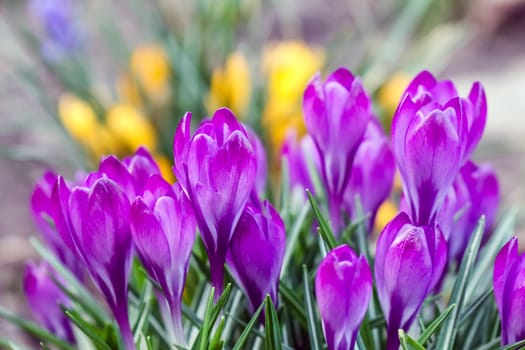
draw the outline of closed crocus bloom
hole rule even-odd
[[[248,204],[242,214],[237,225],[230,244],[229,265],[244,291],[248,299],[250,311],[254,312],[268,293],[271,297],[273,302],[277,305],[277,298],[279,279],[286,246],[286,238],[284,224],[278,213],[268,201],[264,201],[261,207]]]
[[[481,83],[477,82],[473,84],[467,98],[461,98],[461,102],[464,114],[467,121],[465,143],[465,151],[462,163],[467,161],[480,140],[485,127],[487,114],[487,104],[484,90]],[[410,95],[413,102],[421,107],[429,103],[435,103],[444,106],[451,100],[459,96],[452,81],[447,80],[439,81],[428,71],[423,71],[412,80],[407,89],[404,95]]]
[[[371,110],[372,103],[359,78],[354,77],[351,72],[344,68],[340,68],[327,77],[326,81],[323,83],[319,74],[314,77],[306,89],[304,94],[303,107],[306,126],[318,149],[321,161],[321,175],[326,189],[331,221],[335,232],[339,233],[342,226],[341,213],[341,207],[343,203],[344,192],[347,187],[356,152],[362,140],[368,123],[372,117]]]
[[[345,204],[352,220],[358,219],[355,204],[355,199],[358,195],[362,208],[363,214],[369,215],[368,224],[367,226],[369,230],[373,228],[376,214],[380,205],[389,195],[391,191],[395,172],[395,162],[386,137],[379,123],[376,119],[372,119],[369,123],[364,138],[357,151],[351,172],[350,178],[345,195]]]
[[[246,112],[250,100],[251,90],[251,81],[249,67],[244,55],[239,52],[233,52],[227,59],[225,67],[215,69],[212,74],[210,86],[210,92],[207,103],[207,106],[210,113],[221,107],[227,107],[231,109],[234,114],[242,118]]]
[[[177,178],[192,203],[198,224],[209,259],[212,283],[216,289],[216,296],[220,295],[223,287],[224,264],[231,238],[243,209],[254,187],[257,168],[257,161],[253,147],[243,126],[228,109],[218,109],[212,119],[202,123],[192,137],[190,133],[190,126],[191,114],[187,113],[182,120],[177,129],[174,139],[174,170]]]
[[[129,224],[130,203],[126,194],[116,182],[107,178],[99,178],[89,187],[77,186],[70,190],[60,176],[52,194],[55,223],[61,236],[70,249],[76,253],[83,263],[106,300],[115,317],[127,349],[135,349],[129,322],[128,311],[127,285],[131,266],[131,234]]]
[[[131,208],[131,228],[135,244],[142,262],[149,274],[162,288],[169,318],[165,320],[172,341],[182,345],[186,344],[182,325],[181,302],[190,258],[196,231],[196,221],[189,201],[178,184],[172,188],[158,175],[153,175],[146,186],[151,188],[145,195],[146,200],[137,197]]]
[[[435,101],[428,102],[422,106],[418,95],[414,101],[412,94],[406,93],[394,116],[392,126],[392,146],[397,165],[402,179],[403,189],[409,208],[409,213],[415,225],[427,225],[433,222],[438,211],[463,162],[467,141],[467,123],[464,104],[459,98],[454,98],[442,105]]]
[[[359,257],[348,245],[342,245],[329,252],[327,256],[322,260],[317,272],[315,282],[316,298],[323,324],[323,328],[328,350],[346,350],[353,349],[355,344],[358,330],[367,310],[372,293],[372,278],[369,266],[364,256]]]
[[[381,233],[377,243],[375,266],[375,277],[379,299],[386,319],[388,332],[387,349],[392,350],[399,348],[398,328],[408,331],[420,309],[424,300],[433,289],[441,278],[447,259],[447,251],[446,242],[438,226],[414,226],[406,213],[402,212],[395,217],[384,229]]]
[[[467,162],[461,170],[449,191],[442,207],[437,216],[437,221],[442,229],[448,244],[449,261],[460,262],[472,234],[481,216],[485,215],[485,237],[491,231],[495,221],[500,200],[498,180],[491,166],[487,164],[478,166],[472,162]]]
[[[50,266],[45,263],[35,264],[30,263],[26,265],[23,285],[25,295],[31,311],[36,321],[54,335],[71,343],[75,343],[75,339],[71,325],[69,320],[60,308],[61,305],[68,307],[70,303],[66,295],[55,283],[52,278],[53,272]]]
[[[47,244],[63,264],[71,270],[80,280],[82,276],[82,269],[78,260],[68,247],[64,243],[52,222],[54,220],[52,208],[52,192],[58,177],[55,173],[47,171],[36,184],[31,197],[31,210],[34,222],[38,228]]]
[[[501,321],[501,344],[504,345],[512,344],[521,340],[525,339],[525,325],[523,312],[525,296],[525,254],[518,254],[518,239],[514,236],[500,251],[495,259],[493,279],[494,295],[498,309]]]
[[[133,106],[126,104],[116,104],[109,108],[106,116],[106,120],[108,128],[111,132],[128,150],[133,151],[139,147],[143,146],[149,149],[155,149],[157,136],[154,128],[148,119],[144,116]]]
[[[299,41],[286,41],[270,44],[264,48],[262,65],[264,73],[268,80],[267,91],[267,100],[263,111],[262,124],[267,132],[270,144],[277,155],[280,151],[288,133],[292,130],[296,132],[298,137],[303,136],[306,132],[302,110],[302,94],[311,77],[322,68],[325,59],[323,51]]]

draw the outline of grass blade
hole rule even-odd
[[[310,348],[313,350],[321,350],[322,348],[319,337],[315,314],[315,307],[314,305],[308,278],[308,273],[306,265],[303,265],[303,279],[305,298],[305,308],[307,317],[308,325],[308,331],[310,339]]]
[[[449,304],[455,304],[458,306],[452,310],[451,317],[447,318],[443,325],[443,331],[439,336],[436,348],[439,349],[450,349],[454,348],[454,342],[457,331],[457,323],[459,314],[463,311],[463,304],[465,300],[465,292],[473,270],[475,260],[478,254],[481,241],[482,240],[485,220],[484,216],[482,216],[478,223],[470,240],[461,263],[453,288]]]
[[[319,232],[322,238],[327,245],[329,250],[331,250],[336,247],[337,243],[328,223],[322,214],[315,199],[309,190],[305,190],[307,191],[308,198],[313,210],[316,219],[317,219],[319,226]]]
[[[249,338],[249,336],[253,328],[258,321],[263,308],[265,306],[265,302],[263,302],[259,307],[252,317],[248,324],[245,327],[243,331],[239,337],[235,345],[232,350],[239,350],[244,349],[247,342]]]
[[[425,348],[417,341],[404,332],[402,329],[399,329],[398,332],[400,343],[401,346],[403,350],[425,350]]]
[[[265,300],[265,350],[282,350],[280,326],[276,311],[271,298],[268,294]]]
[[[446,308],[424,331],[420,336],[419,336],[417,341],[422,345],[424,345],[437,330],[444,321],[455,307],[456,307],[456,304],[452,304]]]

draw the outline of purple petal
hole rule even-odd
[[[494,295],[500,315],[503,313],[504,293],[504,288],[509,270],[514,263],[518,258],[518,239],[514,236],[501,249],[496,257],[494,265],[493,278]]]
[[[174,172],[177,179],[181,184],[186,191],[188,187],[187,181],[186,166],[189,147],[191,136],[190,125],[191,127],[191,120],[192,114],[188,111],[183,117],[178,126],[175,133],[174,138],[173,152],[174,156]]]

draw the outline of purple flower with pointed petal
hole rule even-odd
[[[35,264],[30,263],[26,265],[23,285],[28,304],[36,321],[50,332],[55,335],[74,344],[75,340],[72,327],[69,320],[60,308],[60,304],[67,307],[70,305],[70,301],[63,291],[56,285],[51,276],[55,277],[50,266],[45,263]]]
[[[448,249],[449,261],[461,261],[463,253],[474,230],[481,216],[485,214],[485,237],[490,232],[495,221],[499,202],[499,187],[497,178],[491,166],[487,164],[478,166],[471,162],[467,162],[461,170],[446,196],[444,203],[438,214],[436,219],[443,231],[445,237],[448,243]]]
[[[152,187],[157,183],[160,188],[152,188],[153,192],[145,191],[150,198],[147,202],[140,197],[136,199],[131,208],[131,228],[135,244],[142,262],[150,275],[162,288],[167,309],[163,314],[170,315],[165,321],[172,341],[177,344],[186,345],[185,336],[183,330],[181,309],[182,297],[190,258],[196,231],[196,221],[189,201],[178,184],[171,189],[168,183],[159,175],[152,175],[150,183]],[[155,192],[166,192],[166,193],[157,197]],[[161,303],[161,308],[165,307]]]
[[[182,120],[177,129],[174,140],[175,175],[192,203],[197,221],[210,262],[211,280],[216,289],[216,298],[222,292],[223,284],[224,265],[231,238],[243,209],[254,187],[257,168],[256,156],[245,129],[230,110],[224,108],[216,111],[212,119],[202,123],[193,136],[190,135],[190,124],[191,114],[187,113]]]
[[[359,257],[348,245],[342,245],[329,252],[327,256],[323,259],[316,274],[315,285],[317,302],[323,323],[323,328],[328,350],[345,350],[354,348],[358,330],[367,310],[372,293],[372,278],[369,266],[364,256]]]
[[[523,312],[525,305],[525,254],[518,254],[518,239],[514,236],[500,251],[495,259],[493,280],[494,294],[501,321],[501,344],[504,345],[512,344],[525,339],[525,325]]]
[[[247,205],[240,218],[231,241],[228,259],[228,263],[248,298],[250,312],[254,312],[268,293],[271,297],[273,302],[277,305],[278,284],[285,251],[286,239],[284,223],[278,213],[268,201],[264,201],[262,207]]]
[[[66,245],[81,259],[98,287],[105,297],[107,302],[117,321],[125,344],[127,349],[135,349],[128,316],[127,287],[131,264],[131,245],[132,241],[129,223],[130,204],[127,195],[117,183],[107,178],[101,178],[95,181],[91,187],[85,187],[77,186],[70,190],[63,179],[59,177],[53,191],[52,198],[52,207],[57,228]]]
[[[463,163],[467,161],[479,142],[483,133],[485,127],[487,114],[487,106],[485,93],[483,87],[479,82],[474,82],[467,98],[461,99],[467,121],[467,128],[466,147],[463,159]],[[413,80],[407,88],[404,95],[410,95],[414,103],[421,107],[428,103],[435,102],[442,106],[446,105],[449,101],[459,96],[453,82],[448,80],[438,81],[429,71],[421,71]]]
[[[349,182],[345,194],[345,205],[352,220],[357,220],[357,214],[355,208],[355,199],[358,195],[364,214],[370,215],[367,226],[369,230],[372,228],[378,208],[381,204],[390,194],[393,182],[395,171],[395,162],[386,137],[379,123],[376,119],[372,119],[369,123],[363,140],[357,151],[351,173]]]
[[[434,222],[436,214],[440,207],[462,164],[465,151],[467,135],[467,122],[464,110],[464,104],[459,98],[455,98],[442,105],[434,101],[422,105],[421,101],[422,97],[417,96],[414,101],[411,94],[407,93],[395,113],[392,125],[392,145],[397,165],[401,175],[404,193],[410,209],[409,213],[415,225],[428,225]]]
[[[321,157],[321,176],[326,188],[331,221],[335,232],[339,232],[342,225],[341,214],[344,192],[348,183],[355,155],[365,132],[368,122],[372,116],[371,107],[371,100],[365,91],[360,79],[353,76],[351,72],[344,68],[340,68],[335,71],[322,83],[319,73],[314,77],[307,87],[304,94],[303,107],[306,126],[315,143]]]
[[[52,192],[58,177],[56,174],[48,171],[44,173],[40,181],[36,184],[31,197],[31,208],[33,220],[40,231],[44,239],[47,244],[58,258],[77,278],[82,279],[83,268],[73,252],[65,244],[57,230],[53,225],[54,217],[52,209]]]
[[[447,261],[447,253],[446,242],[438,226],[414,226],[406,213],[402,212],[395,217],[382,231],[377,243],[375,266],[375,277],[379,299],[387,322],[387,349],[392,350],[399,348],[398,329],[408,330],[415,318],[424,300],[440,279]]]

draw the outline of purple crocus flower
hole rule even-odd
[[[33,316],[37,322],[53,334],[71,343],[75,343],[75,339],[72,327],[68,319],[59,307],[62,305],[68,307],[71,303],[65,294],[55,283],[52,278],[54,276],[53,271],[49,265],[45,263],[36,264],[28,263],[25,269],[23,286],[26,297]]]
[[[479,82],[474,82],[467,98],[461,98],[461,102],[467,122],[466,145],[463,162],[467,161],[479,142],[483,133],[485,127],[487,114],[487,106],[485,93],[483,87]],[[459,96],[453,82],[448,80],[438,81],[429,71],[422,71],[412,81],[405,91],[404,96],[409,95],[414,103],[420,108],[429,103],[435,103],[444,106],[451,100]]]
[[[222,293],[223,283],[224,265],[231,238],[243,209],[254,187],[257,168],[256,156],[252,145],[244,128],[229,109],[223,108],[216,111],[212,119],[202,123],[192,137],[190,133],[191,114],[187,113],[183,118],[177,129],[174,140],[174,170],[176,177],[192,203],[197,221],[210,262],[211,281],[216,290],[216,298]]]
[[[500,251],[495,260],[493,280],[494,294],[501,321],[501,344],[506,345],[514,343],[525,339],[525,326],[523,310],[525,295],[525,288],[523,287],[525,282],[525,254],[518,254],[518,239],[514,236]]]
[[[439,209],[463,162],[467,143],[468,132],[464,101],[456,97],[441,105],[439,100],[426,101],[433,95],[423,94],[411,95],[412,83],[404,96],[394,115],[392,125],[392,145],[397,165],[401,175],[405,197],[409,207],[409,213],[415,225],[422,226],[432,224]],[[445,92],[436,87],[436,94]],[[422,79],[418,76],[415,80]]]
[[[471,162],[467,162],[463,167],[448,192],[443,205],[439,212],[436,219],[442,229],[448,245],[448,249],[449,261],[459,262],[480,217],[485,214],[485,236],[491,231],[495,221],[499,202],[499,187],[497,178],[491,166],[487,164],[479,166]]]
[[[326,81],[322,83],[320,75],[315,75],[304,92],[303,108],[306,127],[312,137],[319,152],[321,161],[321,176],[326,189],[330,216],[335,233],[339,233],[342,226],[341,209],[343,203],[344,192],[348,183],[355,155],[365,132],[368,122],[372,116],[371,107],[371,99],[365,91],[360,79],[353,76],[351,72],[344,68],[340,68],[327,77]]]
[[[150,275],[162,288],[164,297],[160,301],[165,303],[160,308],[167,309],[164,313],[168,332],[171,336],[171,340],[176,344],[185,345],[185,338],[183,330],[181,309],[182,297],[190,258],[196,231],[196,221],[190,203],[178,184],[172,187],[159,175],[153,175],[148,182],[152,191],[146,190],[145,199],[138,197],[132,205],[131,210],[131,228],[135,244],[142,262]]]
[[[228,259],[228,263],[248,298],[249,308],[253,313],[263,301],[268,293],[271,297],[273,302],[277,305],[278,284],[285,251],[286,239],[284,223],[278,213],[267,200],[259,207],[248,204],[242,214],[232,237]]]
[[[398,329],[408,330],[420,309],[424,300],[440,279],[447,261],[447,249],[445,240],[439,226],[414,226],[407,214],[403,212],[395,217],[382,231],[377,242],[375,266],[375,277],[379,299],[386,319],[388,336],[387,343],[387,349],[392,350],[399,348]]]
[[[355,344],[358,330],[367,310],[372,293],[372,278],[369,266],[364,256],[359,257],[348,245],[341,245],[328,253],[321,263],[317,272],[315,281],[316,297],[323,324],[323,328],[328,350],[344,350],[353,349]]]
[[[386,137],[377,119],[370,119],[364,138],[357,151],[351,173],[349,182],[345,194],[345,205],[352,220],[357,220],[357,215],[355,204],[355,199],[358,195],[364,214],[370,215],[367,224],[367,228],[372,229],[377,211],[382,202],[389,196],[392,187],[395,171],[395,162]]]
[[[77,278],[82,279],[82,274],[83,270],[81,264],[75,256],[75,255],[64,243],[56,229],[53,225],[54,217],[51,209],[52,207],[51,196],[54,186],[57,181],[58,176],[52,172],[48,171],[43,174],[41,179],[36,184],[31,197],[31,211],[34,222],[41,233],[46,243],[58,258]]]
[[[95,181],[91,187],[77,186],[70,190],[63,179],[59,177],[53,191],[52,198],[52,207],[57,228],[66,245],[81,259],[98,287],[105,297],[108,304],[115,317],[127,349],[135,349],[128,316],[127,287],[131,264],[132,239],[129,225],[130,203],[127,195],[117,183],[107,178],[101,178]]]
[[[73,4],[71,0],[31,0],[29,3],[29,10],[33,16],[42,27],[46,36],[42,44],[42,51],[45,58],[52,62],[56,62],[62,59],[69,54],[80,48],[82,44],[82,37],[79,29],[75,22],[74,17]]]

